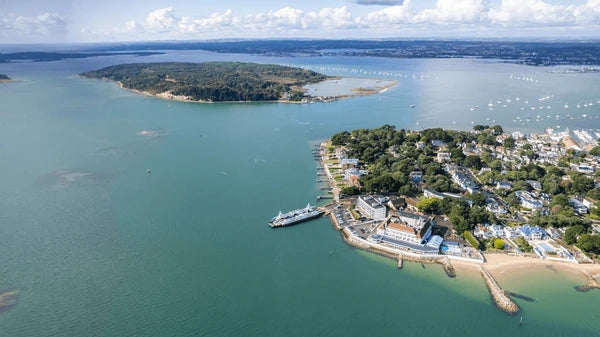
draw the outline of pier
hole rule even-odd
[[[514,315],[519,312],[519,308],[517,304],[507,295],[505,291],[501,288],[493,277],[485,267],[481,266],[480,272],[487,286],[493,301],[496,306],[501,310],[505,312],[510,315]]]

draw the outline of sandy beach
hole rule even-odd
[[[308,102],[287,100],[261,101],[259,102],[291,103],[299,103],[297,104],[316,102],[328,102],[348,98],[373,95],[384,92],[397,84],[397,81],[386,81],[382,85],[371,88],[365,88],[361,87],[355,88],[351,88],[349,92],[338,96],[330,97],[328,96],[321,99],[319,96],[310,95],[306,96]],[[174,95],[170,92],[154,93],[146,91],[142,91],[125,87],[120,81],[116,81],[120,88],[137,94],[169,100],[185,102],[212,104],[213,103],[245,103],[258,102],[256,101],[222,101],[216,102],[204,100],[195,100],[188,96],[178,95]],[[344,78],[334,78],[334,80],[327,80],[320,83],[342,79]],[[367,80],[382,82],[384,80],[372,79]]]
[[[571,274],[585,279],[586,277],[591,276],[597,279],[600,278],[600,264],[579,264],[564,262],[544,260],[538,258],[519,256],[513,256],[499,253],[497,254],[485,254],[486,262],[484,265],[494,277],[498,277],[504,274],[509,274],[514,277],[530,273],[549,268],[558,271]],[[481,267],[477,264],[454,260],[451,263],[458,269],[478,270]]]

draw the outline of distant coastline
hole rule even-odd
[[[9,77],[8,75],[4,74],[0,74],[0,83],[4,83],[17,82],[17,80],[15,80]]]

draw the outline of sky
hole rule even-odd
[[[385,38],[474,38],[519,39],[542,38],[571,39],[600,39],[600,0],[333,0],[148,0],[0,0],[0,44],[29,43],[57,43],[213,39],[236,38],[357,38],[362,39]]]

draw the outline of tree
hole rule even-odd
[[[478,170],[481,169],[482,165],[481,160],[479,156],[467,156],[464,160],[464,164],[466,167],[473,168]]]
[[[510,206],[515,207],[519,207],[520,205],[520,201],[514,192],[512,192],[506,197],[506,201]]]
[[[489,126],[485,125],[478,124],[473,126],[473,130],[479,132],[483,131],[489,128]]]
[[[465,156],[463,152],[460,148],[455,147],[450,150],[451,156],[451,161],[458,164],[462,163],[465,157]]]
[[[489,165],[492,170],[497,171],[501,171],[502,169],[502,164],[501,160],[495,159],[497,160],[492,160]]]
[[[594,188],[594,180],[585,176],[581,175],[578,175],[573,178],[573,182],[570,187],[571,187],[572,191],[576,193],[584,193]]]
[[[555,215],[560,214],[563,210],[564,209],[562,205],[553,205],[551,209],[551,213]]]
[[[595,156],[600,156],[600,146],[595,146],[597,147],[592,148],[589,152],[590,155]]]
[[[347,196],[358,195],[362,193],[362,190],[359,188],[355,186],[349,186],[341,189],[341,192],[342,194]]]
[[[486,197],[483,193],[479,192],[475,192],[470,195],[470,199],[473,201],[473,205],[479,206],[483,206],[485,205]]]
[[[513,189],[518,191],[519,190],[523,190],[528,191],[532,188],[529,185],[526,181],[518,181],[514,183],[513,184]]]
[[[586,234],[581,234],[577,241],[577,246],[583,250],[587,252],[596,253],[600,253],[600,236],[598,235],[592,235],[585,233]]]
[[[440,199],[434,198],[428,198],[420,200],[417,204],[417,208],[418,208],[420,212],[431,214],[439,214],[441,202]]]
[[[522,237],[517,237],[519,238],[515,239],[515,242],[521,251],[529,252],[533,251],[533,247]]]
[[[471,230],[473,228],[469,224],[465,218],[458,215],[451,215],[450,217],[450,221],[452,225],[454,230],[459,233]]]
[[[332,141],[332,145],[337,146],[344,145],[350,142],[351,138],[351,134],[347,131],[343,131],[332,136],[331,141]]]
[[[552,207],[556,205],[560,205],[564,208],[568,207],[569,205],[567,196],[563,194],[558,194],[554,196],[550,204],[551,208]]]
[[[503,144],[505,148],[510,150],[514,149],[516,140],[511,136],[510,136],[505,139],[504,140]]]
[[[584,226],[580,225],[576,225],[569,228],[565,231],[564,239],[565,243],[570,244],[575,244],[579,235],[586,232],[586,230]]]
[[[503,133],[503,128],[499,125],[494,125],[492,128],[494,132],[495,135],[499,135]]]
[[[504,241],[498,238],[499,239],[495,239],[493,244],[495,249],[504,249],[505,244]]]

